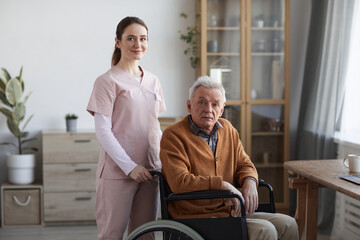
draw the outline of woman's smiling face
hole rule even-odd
[[[133,61],[135,60],[139,60],[144,56],[147,49],[147,41],[148,43],[147,31],[145,27],[139,24],[135,23],[134,23],[125,28],[125,29],[121,37],[121,40],[116,39],[116,43],[117,47],[121,49],[121,58],[125,60]]]

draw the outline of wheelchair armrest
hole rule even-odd
[[[274,213],[276,212],[275,208],[274,195],[272,186],[264,181],[263,179],[258,179],[259,183],[259,187],[264,187],[268,189],[269,193],[269,203],[263,204],[259,204],[257,211],[260,212],[265,212]]]
[[[166,187],[166,182],[164,177],[161,172],[155,171],[149,171],[152,176],[158,176],[160,185],[160,194],[161,198],[160,199],[161,205],[167,207],[162,207],[162,216],[166,219],[168,218],[167,205],[167,201],[186,200],[211,199],[224,198],[238,198],[240,202],[241,208],[241,216],[244,217],[246,216],[245,209],[244,199],[239,196],[240,195],[235,194],[229,190],[208,190],[198,191],[183,193],[175,194],[177,193],[171,193],[167,194]]]
[[[179,194],[173,193],[169,194],[167,198],[166,199],[167,201],[182,200],[189,200],[208,199],[229,198],[235,198],[239,199],[241,207],[241,216],[244,217],[246,216],[245,209],[244,201],[243,198],[229,190],[201,190],[203,191],[198,191],[182,193],[177,193]]]

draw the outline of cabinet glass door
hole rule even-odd
[[[251,149],[251,158],[257,168],[260,178],[271,184],[274,189],[275,199],[276,202],[281,202],[284,200],[283,189],[283,182],[284,142],[284,105],[253,105],[251,109],[252,124],[251,139],[252,144]]]
[[[284,99],[284,40],[285,24],[284,20],[285,4],[284,0],[252,0],[251,49],[251,100],[262,99],[272,99],[277,100]]]
[[[208,75],[222,83],[226,91],[226,96],[227,100],[239,100],[241,96],[240,95],[240,45],[241,47],[240,38],[240,0],[207,0],[207,25],[206,29],[207,33],[207,37],[206,41],[207,45],[207,65]]]

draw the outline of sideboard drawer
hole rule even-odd
[[[59,193],[48,193],[44,192],[44,220],[53,222],[56,221],[80,221],[95,220],[94,205],[95,196],[95,192]]]
[[[100,145],[94,133],[64,133],[60,134],[44,133],[43,136],[43,163],[61,163],[84,162],[98,162],[98,156],[100,149]]]
[[[95,191],[95,184],[97,164],[93,163],[81,163],[77,164],[47,164],[43,165],[43,170],[44,192],[60,192],[83,191]]]

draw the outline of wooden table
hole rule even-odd
[[[297,208],[295,218],[299,227],[300,238],[301,240],[304,233],[305,239],[313,240],[317,238],[317,228],[318,198],[318,188],[322,187],[326,187],[340,192],[355,199],[360,200],[360,186],[358,185],[339,178],[340,175],[350,174],[348,170],[343,164],[343,159],[335,159],[333,160],[312,160],[290,161],[284,163],[284,166],[290,174],[296,174],[298,177],[289,178],[289,188],[293,189],[297,189]]]

